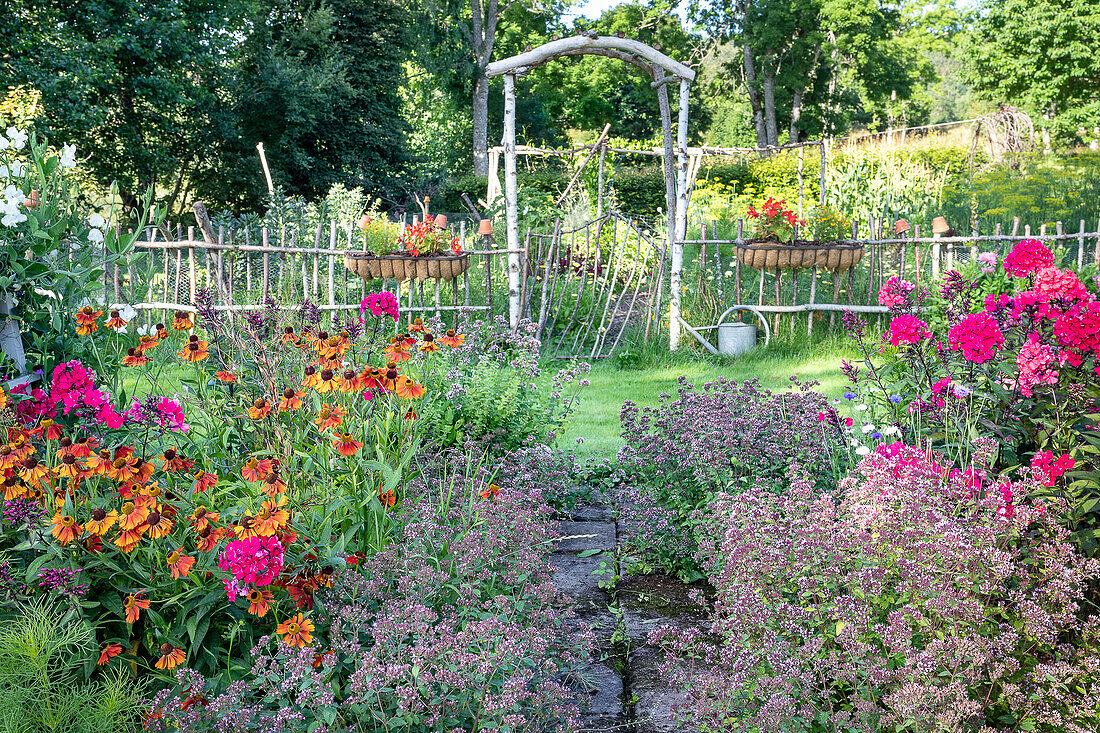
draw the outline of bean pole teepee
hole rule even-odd
[[[672,246],[670,314],[670,348],[677,348],[680,338],[679,311],[683,253],[682,242],[686,236],[689,193],[687,140],[689,87],[695,76],[695,71],[648,45],[632,39],[582,34],[552,41],[518,55],[490,63],[486,69],[487,77],[504,76],[504,115],[505,197],[509,259],[508,274],[510,295],[520,291],[519,223],[516,168],[515,79],[536,67],[565,56],[596,55],[619,59],[643,70],[651,78],[651,85],[657,92],[662,124],[665,153],[663,157],[666,186],[666,209],[668,213],[668,240]],[[679,105],[675,149],[672,134],[672,123],[667,84],[679,81]],[[510,320],[514,329],[518,324],[520,316],[519,298],[510,297]]]

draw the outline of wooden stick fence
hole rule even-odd
[[[125,275],[116,271],[105,275],[112,310],[130,308],[150,320],[160,314],[160,321],[170,319],[172,310],[194,312],[200,290],[210,291],[214,310],[221,312],[248,312],[271,308],[283,311],[297,310],[305,300],[335,323],[338,313],[358,311],[362,296],[381,288],[398,294],[403,317],[410,322],[415,315],[450,315],[456,323],[465,313],[493,313],[497,306],[507,306],[509,298],[493,298],[493,269],[497,269],[498,285],[506,282],[508,255],[525,254],[525,250],[496,249],[490,236],[482,239],[482,247],[464,250],[471,257],[471,269],[451,282],[382,281],[373,287],[346,269],[343,257],[354,248],[354,230],[334,222],[314,228],[308,246],[296,246],[297,235],[294,230],[278,232],[263,227],[259,232],[219,229],[214,233],[204,231],[202,240],[196,238],[193,226],[184,233],[179,227],[150,228],[146,237],[135,243],[135,249],[145,257]],[[466,222],[461,222],[457,236],[466,241]],[[477,290],[475,277],[479,270],[485,289]],[[527,295],[521,291],[515,298]]]
[[[705,256],[708,246],[715,251],[714,274],[719,279],[718,292],[724,305],[752,305],[756,310],[773,315],[773,329],[778,333],[782,314],[807,313],[806,332],[812,333],[815,313],[830,313],[830,326],[835,324],[836,313],[846,311],[883,315],[889,308],[876,304],[878,291],[891,275],[929,286],[937,283],[944,273],[977,261],[982,252],[996,252],[998,266],[1012,244],[1025,239],[1039,239],[1057,252],[1055,265],[1081,269],[1088,261],[1100,267],[1100,221],[1094,231],[1086,231],[1086,221],[1080,221],[1076,232],[1067,231],[1061,222],[1056,222],[1052,234],[1044,224],[1036,234],[1026,225],[1021,233],[1019,219],[1015,220],[1009,233],[997,226],[992,234],[973,233],[969,236],[921,236],[920,227],[913,227],[912,236],[883,236],[888,221],[879,219],[867,222],[861,227],[854,224],[851,238],[835,244],[864,247],[864,256],[856,266],[843,272],[831,272],[820,268],[784,269],[743,267],[736,255],[738,248],[755,242],[743,236],[744,222],[738,220],[735,239],[723,239],[707,235],[707,224],[702,225],[699,238],[683,240],[674,246],[699,246],[700,254],[696,266],[705,272],[711,267]],[[733,275],[732,292],[727,298],[719,250],[724,247],[732,258],[728,271]],[[819,298],[818,279],[833,285],[831,298]],[[808,291],[808,301],[799,303],[800,294]],[[670,312],[670,318],[681,319],[680,312]],[[865,238],[858,237],[860,229],[870,234]],[[808,276],[808,289],[801,281]],[[772,288],[765,287],[770,277]]]

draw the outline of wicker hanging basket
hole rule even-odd
[[[843,272],[851,269],[862,260],[865,246],[858,244],[797,240],[787,243],[783,243],[773,240],[753,240],[737,245],[736,253],[738,260],[742,266],[766,270],[807,269],[817,268],[835,272]]]
[[[347,269],[365,279],[391,279],[401,282],[408,280],[425,280],[432,279],[446,281],[454,280],[468,270],[470,265],[468,254],[423,256],[393,255],[378,256],[367,252],[348,252],[345,256],[345,265]]]

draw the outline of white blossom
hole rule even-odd
[[[10,227],[27,220],[27,216],[20,209],[18,202],[8,199],[4,200],[0,200],[0,225]]]
[[[100,229],[94,228],[90,229],[87,235],[88,241],[95,243],[99,243],[103,241],[104,237],[103,233]]]
[[[88,218],[88,222],[89,226],[96,228],[103,228],[106,222],[104,218],[98,213],[92,213]]]
[[[25,147],[28,137],[26,133],[14,127],[8,127],[6,133],[11,142],[11,144],[16,150],[20,150]]]
[[[861,429],[863,434],[867,434],[871,432],[875,429],[874,425],[870,423],[862,425]]]
[[[869,447],[864,445],[860,445],[856,450],[857,455],[866,456],[870,451]]]
[[[76,153],[76,149],[75,145],[64,145],[60,159],[60,166],[67,168],[74,168],[76,165],[75,155]]]

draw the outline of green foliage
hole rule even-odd
[[[122,670],[101,679],[86,681],[86,674],[92,669],[98,652],[94,631],[59,607],[40,602],[22,608],[13,616],[0,620],[0,733],[122,733],[133,730],[142,708],[142,694]]]
[[[666,209],[664,171],[660,166],[650,166],[646,167],[625,167],[616,169],[611,183],[620,211],[629,216],[654,216]]]
[[[1096,93],[1100,77],[1100,59],[1095,50],[1095,39],[1100,36],[1100,17],[1092,0],[1050,0],[1039,4],[1021,0],[982,0],[978,8],[978,20],[966,50],[970,83],[991,102],[1020,105],[1042,126],[1064,141],[1072,141],[1079,137],[1078,128],[1090,130],[1100,122],[1100,101]]]

